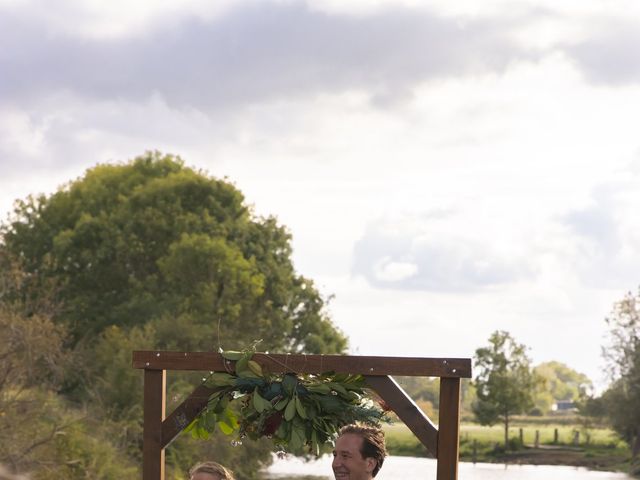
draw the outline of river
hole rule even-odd
[[[620,473],[591,471],[581,467],[555,466],[513,465],[479,463],[475,464],[460,462],[458,480],[632,480],[630,476]],[[291,479],[300,480],[304,477],[312,477],[316,480],[333,479],[331,468],[332,456],[324,456],[317,460],[307,462],[295,457],[290,457],[283,459],[276,459],[266,472],[267,479],[275,480]],[[390,456],[386,459],[383,467],[377,476],[375,480],[414,480],[435,479],[436,473],[436,461],[432,459],[411,457]]]

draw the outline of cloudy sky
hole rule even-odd
[[[0,213],[5,219],[14,200],[32,193],[49,193],[99,162],[125,161],[151,149],[180,155],[187,164],[235,182],[259,214],[273,214],[292,231],[297,270],[315,280],[324,294],[336,296],[329,306],[335,322],[350,337],[353,354],[471,357],[495,329],[504,329],[529,346],[533,361],[559,360],[603,383],[600,352],[606,317],[615,301],[640,285],[640,4],[635,1],[552,0],[524,1],[266,1],[176,1],[0,0]]]

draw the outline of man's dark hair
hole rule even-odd
[[[368,426],[351,424],[343,427],[339,432],[339,436],[346,434],[354,434],[359,436],[363,439],[360,451],[363,458],[373,458],[377,462],[371,476],[375,477],[381,468],[387,453],[385,445],[385,438],[384,433],[380,428]]]

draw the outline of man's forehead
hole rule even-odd
[[[360,451],[363,444],[363,438],[359,435],[351,433],[347,433],[338,437],[336,444],[336,451]]]

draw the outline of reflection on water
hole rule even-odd
[[[478,463],[479,464],[460,463],[459,470],[459,480],[611,480],[631,480],[629,476],[619,473],[590,471],[584,468],[561,466],[510,465]],[[283,459],[274,459],[274,463],[266,470],[266,475],[269,479],[278,480],[292,479],[299,480],[322,480],[333,479],[330,456],[325,456],[317,460],[306,462],[294,457]],[[409,457],[398,457],[391,456],[386,459],[383,467],[375,480],[420,480],[435,478],[436,474],[436,461],[432,459]]]

